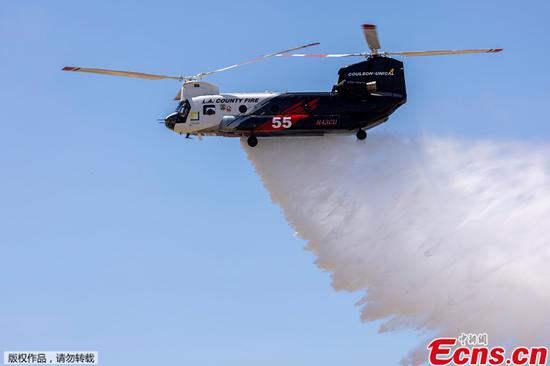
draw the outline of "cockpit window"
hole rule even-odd
[[[187,100],[183,101],[181,101],[178,105],[177,109],[176,107],[176,112],[181,113],[186,113],[188,110],[190,106],[189,101]]]
[[[184,122],[185,122],[187,117],[190,110],[190,104],[188,100],[184,100],[186,101],[181,101],[176,109],[176,111],[180,116],[179,118]]]

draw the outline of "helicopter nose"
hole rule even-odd
[[[175,124],[177,123],[178,115],[177,113],[172,113],[166,117],[164,121],[167,128],[171,130],[174,130]]]

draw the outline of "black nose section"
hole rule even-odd
[[[178,119],[179,117],[177,113],[175,113],[166,117],[164,121],[165,121],[165,125],[168,129],[173,130],[174,130],[175,124],[178,123]]]

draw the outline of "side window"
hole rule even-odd
[[[207,116],[216,114],[215,113],[215,105],[212,104],[208,104],[203,106],[203,114]]]

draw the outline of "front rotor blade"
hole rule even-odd
[[[196,75],[197,78],[201,78],[215,73],[232,69],[241,66],[255,62],[263,60],[283,54],[301,49],[318,45],[321,43],[316,42],[312,43],[293,48],[264,55],[242,62],[232,65],[211,71],[207,72],[200,73]]]
[[[183,90],[181,87],[180,90],[179,90],[177,95],[175,96],[173,100],[178,101],[183,99]]]
[[[445,50],[423,51],[417,51],[395,52],[384,52],[383,55],[399,55],[408,57],[415,56],[431,56],[442,55],[463,54],[486,53],[497,53],[503,50],[502,48],[497,48],[495,49],[479,49],[457,50]]]
[[[154,80],[165,79],[169,78],[170,79],[183,80],[182,76],[174,76],[166,75],[152,74],[137,72],[125,71],[105,69],[91,68],[77,67],[67,66],[62,69],[64,71],[74,71],[91,73],[100,74],[110,75],[121,76]]]
[[[374,53],[375,53],[381,48],[377,33],[376,26],[371,24],[363,24],[362,27],[363,32],[368,45],[370,50]]]

